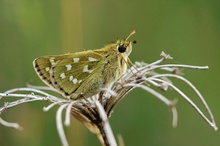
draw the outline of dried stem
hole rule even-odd
[[[98,110],[99,115],[102,121],[102,123],[100,123],[98,127],[100,131],[101,134],[102,132],[102,136],[104,140],[106,146],[117,146],[114,136],[111,129],[110,125],[108,121],[107,115],[106,115],[105,111],[99,101],[95,101],[95,104]]]

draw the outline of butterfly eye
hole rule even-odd
[[[124,53],[126,51],[126,47],[123,45],[119,45],[118,48],[118,50],[120,53]]]

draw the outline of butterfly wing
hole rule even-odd
[[[91,76],[96,76],[96,80],[100,75],[101,77],[102,66],[104,65],[101,65],[103,58],[100,54],[91,50],[89,51],[81,52],[77,53],[61,55],[53,56],[46,56],[35,59],[33,63],[36,71],[40,78],[48,85],[52,87],[62,94],[62,95],[66,97],[77,98],[77,97],[80,93],[84,91],[83,86],[85,89],[88,85],[89,81],[93,79]]]

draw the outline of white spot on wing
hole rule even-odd
[[[52,57],[49,59],[49,60],[51,64],[51,65],[55,65],[55,61],[53,60],[56,58]]]
[[[60,75],[61,79],[64,79],[66,77],[65,74],[66,73],[61,73]]]
[[[72,81],[75,85],[78,81],[75,77]]]
[[[73,58],[73,62],[75,63],[79,62],[79,58]]]
[[[88,72],[89,70],[88,69],[88,65],[86,65],[85,67],[84,65],[83,72]]]
[[[80,84],[82,81],[83,80],[79,80],[78,83]]]
[[[66,65],[67,71],[71,70],[72,66],[73,65],[70,64]]]
[[[73,76],[70,76],[69,79],[69,81],[72,81],[73,80]]]
[[[86,65],[85,67],[84,65],[83,72],[85,72],[89,73],[93,72],[93,70],[89,70],[88,67],[88,65]]]
[[[88,57],[88,60],[91,61],[99,61],[97,59],[92,57]]]
[[[51,68],[47,67],[44,69],[48,72],[50,69]]]

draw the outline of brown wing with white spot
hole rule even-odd
[[[102,56],[97,53],[95,53],[92,51],[84,51],[86,52],[81,52],[77,53],[61,55],[57,56],[50,56],[40,57],[34,60],[34,66],[37,73],[42,80],[48,85],[52,87],[62,94],[63,96],[68,97],[73,95],[78,88],[87,82],[88,82],[90,76],[94,74],[94,73],[98,74],[102,73],[98,71],[98,63],[102,60]],[[78,98],[77,97],[80,92],[79,90],[74,98]]]
[[[41,79],[43,81],[48,85],[52,87],[53,87],[52,81],[51,80],[50,75],[52,64],[56,63],[55,62],[54,58],[53,60],[54,57],[50,56],[44,56],[46,57],[41,57],[37,58],[33,61],[33,65],[35,69],[36,72]]]

